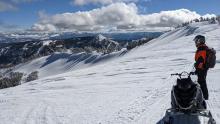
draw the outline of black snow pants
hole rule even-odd
[[[209,95],[208,92],[206,81],[207,71],[209,70],[204,69],[206,70],[197,70],[198,82],[200,84],[202,92],[203,92],[204,99],[207,100],[208,100]]]

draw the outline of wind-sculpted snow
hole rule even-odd
[[[179,29],[167,33],[156,39],[151,41],[147,44],[134,49],[118,59],[86,68],[54,76],[44,78],[34,81],[12,88],[0,90],[0,119],[2,124],[89,124],[155,124],[163,118],[166,110],[170,107],[170,92],[176,78],[168,76],[173,72],[191,71],[194,60],[194,51],[196,49],[192,40],[199,32],[202,28],[202,34],[207,37],[207,44],[213,47],[217,50],[217,57],[218,61],[215,68],[209,70],[207,80],[210,98],[207,102],[208,108],[212,113],[217,123],[220,123],[220,86],[219,82],[220,68],[219,60],[220,56],[220,37],[219,35],[220,29],[218,25],[197,25],[198,28],[190,35],[185,35],[184,32],[188,32],[184,29]],[[52,69],[55,64],[50,64]],[[210,30],[210,27],[217,27]]]
[[[106,55],[98,53],[80,53],[76,54],[64,53],[57,53],[37,59],[34,60],[23,64],[21,64],[13,68],[13,71],[18,72],[22,72],[26,74],[29,74],[31,69],[31,71],[38,71],[39,73],[39,78],[55,75],[71,71],[88,67],[95,65],[99,63],[107,61],[111,59],[116,58],[124,54],[125,54],[126,51],[124,50],[120,50],[122,51],[112,53],[110,54],[106,54]]]

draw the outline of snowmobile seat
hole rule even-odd
[[[196,84],[193,84],[190,88],[184,89],[177,87],[179,86],[174,86],[174,91],[175,97],[177,101],[177,103],[181,105],[181,106],[185,108],[189,107],[192,103],[193,100],[195,99],[197,90]]]

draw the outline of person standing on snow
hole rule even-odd
[[[198,78],[198,83],[200,84],[203,94],[204,99],[207,100],[208,100],[209,95],[208,92],[206,81],[207,71],[208,71],[208,67],[206,67],[207,53],[208,48],[206,44],[205,43],[205,37],[201,35],[197,35],[194,39],[195,44],[197,48],[197,50],[195,54],[195,62],[194,66],[196,70],[195,73],[197,74]]]

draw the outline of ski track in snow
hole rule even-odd
[[[199,28],[189,28],[179,29],[169,32],[154,40],[129,52],[124,56],[120,58],[104,63],[66,73],[44,78],[20,85],[16,87],[0,90],[0,124],[155,124],[161,120],[165,113],[166,109],[170,108],[170,93],[176,77],[168,77],[172,73],[186,71],[190,71],[192,67],[195,48],[192,40],[196,34],[201,33],[207,36],[207,42],[217,50],[217,63],[214,69],[209,70],[207,80],[210,98],[207,102],[208,108],[212,113],[217,123],[220,123],[220,86],[219,82],[220,66],[219,62],[220,54],[220,38],[219,34],[220,30],[217,25],[200,25]],[[67,69],[72,69],[73,63],[64,67]],[[191,35],[189,33],[197,33]]]

